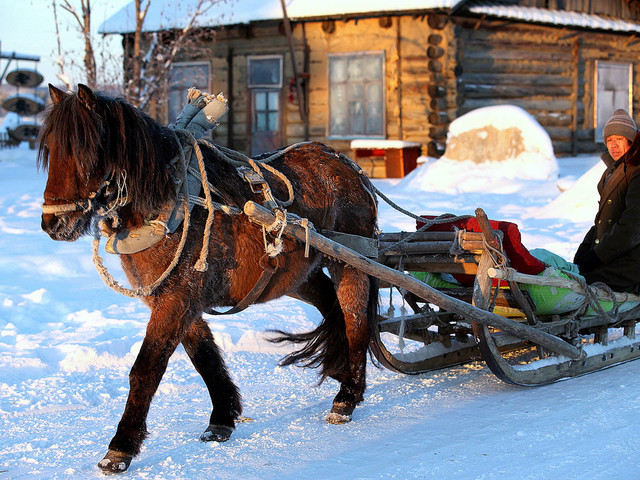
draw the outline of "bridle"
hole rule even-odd
[[[60,216],[79,211],[83,213],[87,213],[98,206],[102,207],[98,213],[101,215],[105,215],[111,212],[116,208],[126,205],[129,201],[127,196],[125,183],[126,173],[123,172],[117,176],[114,171],[108,171],[101,185],[94,191],[89,194],[87,198],[72,200],[68,203],[50,205],[42,204],[42,213]],[[117,195],[115,199],[105,205],[98,205],[94,199],[100,195],[112,184],[114,177],[116,177]],[[109,195],[114,192],[108,192]]]

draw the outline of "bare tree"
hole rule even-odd
[[[132,63],[124,68],[127,72],[127,79],[125,87],[125,96],[132,103],[144,109],[148,108],[151,102],[162,103],[171,66],[179,56],[186,59],[192,59],[203,56],[203,47],[201,42],[206,39],[213,39],[214,33],[212,29],[201,29],[194,26],[198,17],[203,16],[210,8],[224,0],[194,0],[194,7],[191,11],[185,24],[182,28],[169,31],[145,33],[143,28],[147,13],[152,0],[135,0],[136,13],[136,29],[133,35],[132,51],[130,56],[125,55]]]
[[[196,28],[196,20],[207,12],[213,6],[227,0],[175,0],[187,4],[194,4],[183,27],[172,30],[157,32],[145,32],[144,25],[152,0],[135,0],[135,15],[136,23],[135,32],[124,34],[125,40],[124,64],[125,76],[125,83],[122,89],[127,100],[143,109],[148,109],[152,102],[159,106],[163,103],[172,64],[178,59],[189,59],[202,58],[204,54],[203,40],[214,38],[215,34],[213,28]],[[84,41],[84,52],[82,69],[85,75],[85,83],[93,88],[98,87],[98,81],[93,37],[91,31],[91,0],[52,0],[56,30],[58,34],[58,64],[60,68],[59,78],[70,88],[71,84],[67,74],[60,42],[59,25],[56,6],[61,8],[71,16],[74,26],[80,33]]]
[[[86,78],[85,83],[92,88],[97,87],[97,78],[96,63],[93,45],[91,29],[91,0],[80,0],[80,11],[77,10],[75,5],[69,0],[60,0],[59,6],[64,10],[68,12],[75,21],[77,27],[84,41],[84,48],[83,65]],[[61,73],[66,79],[68,85],[68,76],[65,74],[60,43],[59,26],[56,11],[56,1],[52,0],[54,11],[54,17],[56,24],[56,30],[58,41],[59,64],[61,68]]]
[[[56,63],[61,71],[56,75],[58,79],[62,81],[68,89],[71,89],[71,82],[69,76],[66,71],[63,52],[62,51],[61,40],[58,21],[56,4],[55,0],[52,0],[52,5],[53,9],[55,26],[56,30],[57,48],[57,54],[58,54]]]

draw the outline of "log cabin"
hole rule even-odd
[[[150,110],[157,119],[171,122],[180,110],[186,87],[197,85],[201,90],[224,91],[230,101],[230,113],[216,133],[216,142],[251,155],[300,141],[315,139],[353,156],[352,142],[374,142],[370,145],[419,148],[420,153],[438,157],[444,152],[448,124],[460,115],[480,107],[503,104],[518,105],[535,117],[550,135],[557,157],[603,150],[601,128],[616,108],[626,108],[637,122],[640,105],[640,0],[397,0],[393,2],[352,0],[348,2],[287,0],[285,17],[280,0],[238,0],[219,4],[195,20],[197,29],[215,31],[215,41],[207,34],[204,55],[180,59],[170,68],[165,97],[169,99],[163,107]],[[122,35],[125,49],[130,48],[136,23],[131,16],[133,2],[101,25],[100,33]],[[147,33],[178,29],[181,12],[172,9],[164,21],[160,10],[149,12],[143,29]],[[163,0],[155,0],[150,8],[162,9]]]

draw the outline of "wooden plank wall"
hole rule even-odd
[[[301,24],[294,25],[294,32],[298,70],[302,71],[305,41],[309,51],[309,87],[308,94],[310,139],[326,143],[342,152],[350,153],[350,139],[328,138],[329,111],[328,106],[328,56],[332,54],[375,51],[383,51],[385,58],[385,139],[396,139],[419,142],[425,146],[425,151],[436,135],[444,145],[447,124],[455,116],[457,109],[456,97],[455,52],[450,46],[456,44],[453,32],[447,25],[446,17],[424,15],[420,16],[404,16],[318,22],[309,22],[304,25],[304,33]],[[303,140],[297,105],[288,105],[287,125],[285,129],[287,144]],[[289,78],[291,73],[285,72],[285,77]]]
[[[398,73],[403,59],[398,53],[398,19],[383,17],[353,20],[329,20],[325,22],[310,22],[305,24],[306,38],[310,53],[309,72],[310,76],[309,95],[309,130],[311,139],[326,143],[343,152],[350,154],[350,139],[328,138],[329,112],[328,56],[332,54],[380,51],[384,52],[386,75],[384,89],[385,89],[386,137],[393,140],[399,138],[403,118],[401,109],[398,104],[399,93],[402,83]],[[297,25],[294,31],[295,37],[299,38],[301,26]]]
[[[308,68],[308,130],[310,139],[325,143],[350,155],[350,139],[328,138],[328,54],[376,51],[383,51],[385,59],[385,134],[387,138],[421,142],[426,148],[434,138],[438,138],[443,150],[447,124],[457,113],[456,68],[455,36],[445,17],[424,15],[313,22],[293,24],[293,31],[297,69],[301,72]],[[275,22],[227,29],[219,32],[216,41],[211,48],[212,90],[226,92],[231,99],[231,112],[216,132],[216,142],[247,153],[250,145],[250,97],[247,87],[247,55],[281,54],[284,59],[284,83],[281,95],[283,145],[304,141],[305,126],[300,118],[295,90],[288,87],[293,76],[287,41],[279,25]],[[228,131],[228,121],[233,124]],[[305,58],[305,47],[309,52]]]
[[[424,153],[436,156],[443,152],[449,123],[458,116],[478,107],[508,103],[521,106],[535,117],[551,136],[556,153],[560,155],[595,151],[599,147],[593,142],[594,82],[596,60],[627,62],[634,64],[634,92],[640,92],[640,41],[633,36],[464,17],[449,17],[432,14],[420,16],[410,15],[364,19],[330,20],[293,24],[297,69],[301,72],[308,68],[308,128],[310,139],[324,142],[350,155],[350,139],[328,139],[328,54],[368,51],[385,51],[386,138],[421,142]],[[281,100],[283,145],[304,140],[305,126],[300,118],[295,90],[290,88],[292,69],[287,40],[278,21],[219,30],[216,42],[211,46],[212,90],[226,92],[232,100],[230,115],[216,132],[215,142],[249,153],[250,143],[250,96],[246,86],[247,55],[282,54],[284,59],[284,79]],[[640,113],[640,95],[634,94],[633,113]]]
[[[287,103],[288,81],[292,76],[290,59],[286,39],[278,22],[264,23],[258,27],[250,24],[218,31],[216,40],[211,49],[211,53],[207,60],[211,61],[212,75],[212,91],[217,92],[224,92],[230,100],[230,112],[215,132],[215,142],[250,154],[251,136],[251,118],[251,97],[247,88],[247,56],[252,55],[267,55],[278,54],[283,56],[283,86],[280,97],[284,128],[288,125],[286,118],[292,109]],[[286,135],[283,140],[287,140]]]
[[[594,85],[596,61],[628,62],[634,64],[634,93],[640,86],[637,69],[640,47],[629,41],[629,36],[496,21],[459,19],[458,48],[461,66],[458,87],[462,100],[459,106],[459,116],[479,107],[500,104],[513,104],[522,107],[535,117],[551,136],[556,154],[569,154],[594,151],[599,148],[594,142]],[[634,95],[634,113],[638,111],[638,95]]]

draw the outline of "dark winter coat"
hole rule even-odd
[[[588,232],[578,250],[574,261],[580,268],[588,283],[603,282],[616,291],[638,291],[640,284],[640,136],[638,135],[627,153],[615,163],[608,153],[602,158],[608,166],[597,186],[600,195],[599,206],[594,225]]]

